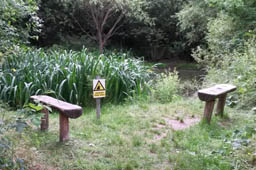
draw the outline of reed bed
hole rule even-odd
[[[2,69],[0,80],[0,99],[8,103],[12,106],[21,107],[29,102],[29,97],[32,95],[46,94],[62,100],[83,106],[85,106],[92,103],[92,80],[98,75],[106,79],[106,87],[107,97],[103,100],[106,102],[121,102],[128,96],[141,95],[150,91],[149,90],[147,83],[150,79],[149,67],[144,65],[143,61],[138,59],[132,58],[123,53],[114,53],[107,55],[98,55],[85,49],[78,51],[56,50],[50,50],[46,51],[42,49],[36,49],[34,50],[23,50],[12,54],[6,57]]]

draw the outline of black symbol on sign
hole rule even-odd
[[[105,90],[105,89],[100,81],[98,81],[94,89],[94,91],[101,91]]]

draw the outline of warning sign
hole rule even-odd
[[[96,98],[102,98],[106,96],[105,83],[105,79],[94,79],[93,82],[93,97]]]

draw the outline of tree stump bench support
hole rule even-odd
[[[216,110],[216,114],[221,116],[223,117],[225,103],[227,95],[227,93],[231,92],[236,90],[236,86],[228,84],[219,84],[212,87],[204,89],[198,91],[198,95],[199,99],[206,102],[205,104],[204,113],[204,120],[205,118],[207,122],[210,123],[211,119],[212,113],[214,109],[215,100],[218,98],[218,101]]]
[[[80,117],[82,114],[82,108],[79,106],[68,103],[51,97],[43,95],[39,95],[37,96],[31,96],[30,98],[32,99],[40,102],[51,107],[51,108],[56,109],[59,113],[59,127],[60,133],[59,138],[60,142],[63,142],[69,139],[69,118],[73,118],[74,119]],[[45,108],[41,111],[45,114],[44,115],[41,119],[41,130],[43,131],[48,130],[49,126],[49,113],[47,109]]]

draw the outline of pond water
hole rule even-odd
[[[181,81],[192,80],[197,79],[195,80],[201,81],[205,74],[206,74],[205,69],[200,66],[196,63],[182,60],[162,60],[154,64],[158,64],[156,71],[157,72],[162,73],[160,72],[172,71],[175,69],[177,70],[179,74],[179,79],[180,77]]]

